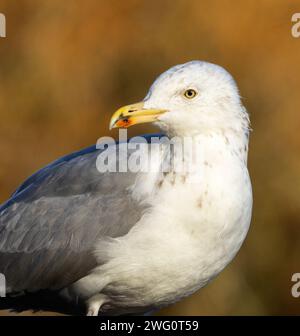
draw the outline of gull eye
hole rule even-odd
[[[197,96],[197,94],[196,90],[192,89],[188,89],[184,92],[184,96],[189,99],[192,99]]]

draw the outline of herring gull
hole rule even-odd
[[[99,172],[96,163],[98,156],[105,150],[94,146],[64,157],[43,168],[26,180],[0,208],[0,272],[6,276],[7,294],[22,292],[37,292],[44,289],[56,292],[71,303],[85,303],[87,315],[109,314],[114,315],[143,313],[169,305],[194,292],[208,283],[234,258],[246,236],[250,224],[252,208],[252,192],[247,166],[249,123],[247,111],[242,105],[236,84],[231,75],[220,66],[200,61],[193,61],[173,67],[158,77],[142,102],[123,107],[114,113],[111,119],[110,128],[124,128],[141,123],[153,122],[170,138],[191,138],[201,154],[197,167],[193,171],[146,172]],[[124,155],[126,144],[121,142],[115,146],[119,154],[115,160],[126,160],[129,154]],[[165,155],[150,158],[159,167]],[[150,136],[144,136],[147,146],[151,146]]]

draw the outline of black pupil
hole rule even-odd
[[[194,93],[193,90],[188,90],[187,93],[188,96],[191,97],[192,97]]]

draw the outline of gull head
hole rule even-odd
[[[144,100],[138,103],[124,106],[117,110],[113,115],[111,119],[110,128],[126,128],[135,124],[151,122],[155,124],[169,135],[183,136],[200,134],[204,132],[232,132],[244,134],[248,132],[249,124],[249,118],[246,110],[242,105],[237,86],[231,75],[223,68],[217,65],[211,63],[200,61],[194,61],[175,66],[160,75],[154,82]]]

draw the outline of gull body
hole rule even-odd
[[[67,158],[48,166],[46,176],[36,173],[0,210],[0,272],[7,273],[8,283],[11,292],[47,288],[59,291],[61,295],[72,302],[85,302],[88,315],[142,313],[171,304],[194,292],[208,283],[234,258],[246,236],[250,224],[252,207],[252,192],[247,166],[249,127],[248,115],[241,103],[237,87],[230,74],[219,66],[205,62],[195,61],[170,68],[154,82],[143,102],[121,108],[112,116],[111,127],[125,127],[144,122],[154,122],[168,137],[191,138],[201,155],[195,170],[171,170],[166,173],[155,171],[122,174],[114,173],[97,174],[94,166],[98,150],[87,151]],[[35,222],[39,222],[34,237],[24,228],[17,233],[12,234],[19,222],[20,214],[28,211],[35,212]],[[54,231],[47,216],[57,216],[54,210],[71,211],[74,202],[83,209],[78,218],[63,218],[63,225],[58,219]],[[27,268],[38,266],[37,273],[26,282],[14,267],[12,262],[16,256],[25,262]],[[53,267],[54,261],[49,255],[63,256],[66,252],[64,262],[51,271],[46,268],[42,276],[39,264],[44,259]],[[82,176],[77,186],[69,187],[68,172],[73,169],[75,174],[88,166],[89,177]],[[153,155],[151,165],[160,168],[165,156]],[[49,239],[39,245],[36,240],[39,234]],[[44,213],[40,213],[34,208],[39,204],[45,207]],[[127,144],[119,143],[118,151],[123,153]],[[25,255],[29,249],[33,253],[29,262]],[[91,185],[88,191],[81,185],[86,182]],[[64,236],[68,243],[61,242],[60,234]],[[49,194],[49,184],[54,187]],[[58,202],[53,208],[53,198]],[[68,247],[73,251],[64,252]],[[42,234],[46,230],[51,235]],[[64,184],[58,189],[58,183]],[[36,219],[45,214],[44,218]]]

